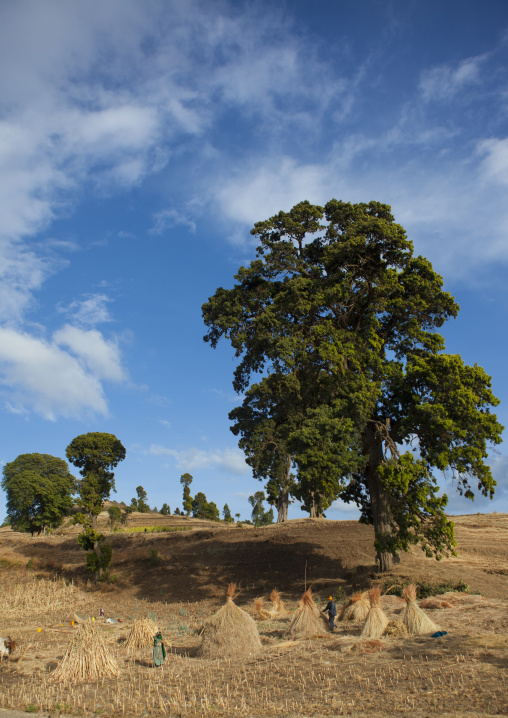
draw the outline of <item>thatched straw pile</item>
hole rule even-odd
[[[210,618],[205,621],[202,634],[202,642],[198,650],[197,655],[204,658],[231,658],[245,656],[259,652],[262,647],[256,624],[252,617],[236,605],[233,601],[236,591],[236,584],[230,584],[227,591],[227,597],[225,605]]]
[[[370,607],[370,602],[368,596],[368,592],[360,592],[355,593],[341,611],[339,615],[339,620],[343,621],[364,622],[368,614]]]
[[[361,633],[361,637],[366,638],[380,638],[388,625],[389,621],[386,615],[380,605],[380,601],[381,589],[378,587],[373,587],[369,592],[369,597],[371,606],[368,613]]]
[[[273,616],[287,613],[284,604],[281,597],[283,595],[278,590],[274,588],[270,594],[270,598],[272,605],[272,610],[271,612]]]
[[[298,607],[285,634],[286,636],[297,637],[310,637],[322,635],[328,630],[326,621],[322,613],[320,612],[313,599],[311,589],[308,589],[303,595]]]
[[[51,676],[51,680],[70,682],[93,680],[106,677],[113,677],[119,674],[118,666],[108,649],[95,623],[89,622],[81,624],[72,638],[60,663]]]
[[[271,607],[269,610],[264,608],[264,598],[260,597],[255,599],[255,609],[262,620],[270,620],[287,613],[284,603],[281,599],[281,593],[277,589],[273,589],[270,595]]]
[[[264,609],[263,605],[264,603],[264,597],[260,597],[255,599],[255,608],[260,618],[264,620],[268,620],[272,618],[272,613]]]
[[[159,629],[155,623],[150,619],[144,618],[135,621],[125,644],[125,648],[132,649],[149,647],[153,646],[153,639]]]
[[[416,602],[416,585],[410,584],[403,590],[403,597],[407,604],[404,616],[404,622],[410,635],[418,635],[432,633],[438,630],[438,628],[419,607]]]

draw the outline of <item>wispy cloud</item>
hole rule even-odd
[[[244,454],[236,450],[226,449],[222,450],[216,449],[205,451],[194,447],[183,450],[177,450],[169,448],[156,444],[152,444],[149,450],[149,454],[156,455],[169,456],[175,459],[176,465],[179,470],[185,471],[189,471],[216,467],[223,470],[227,473],[237,476],[245,475],[251,471],[250,467],[245,463]]]
[[[92,294],[83,299],[77,299],[73,301],[66,307],[60,307],[59,311],[63,312],[70,316],[73,322],[80,325],[93,326],[102,323],[111,322],[112,318],[107,307],[108,303],[113,301],[109,296],[102,294]]]
[[[480,81],[481,66],[486,61],[486,55],[476,56],[477,57],[466,58],[459,62],[456,66],[446,65],[432,68],[424,72],[420,81],[420,86],[425,101],[446,99],[451,101],[455,95],[468,86],[479,83]]]

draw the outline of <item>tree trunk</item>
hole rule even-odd
[[[292,461],[292,457],[288,455],[286,465],[286,470],[280,493],[277,499],[276,507],[278,512],[277,523],[281,523],[288,520],[289,494],[289,488],[291,480],[290,476]]]
[[[364,449],[369,458],[366,470],[366,479],[370,497],[375,535],[376,541],[392,533],[392,516],[388,494],[382,489],[376,469],[384,462],[382,439],[373,424],[369,424],[364,433]],[[389,571],[393,565],[393,555],[389,552],[377,552],[376,557],[379,572]]]
[[[277,519],[277,523],[281,523],[287,521],[288,519],[289,493],[287,489],[283,488],[277,499],[276,507],[278,514]]]
[[[93,550],[100,563],[101,557],[101,549],[99,541],[94,541]],[[98,523],[98,519],[96,515],[92,515],[92,528],[97,532]],[[99,567],[95,574],[95,580],[97,584],[101,577],[102,573],[102,569],[99,563]]]

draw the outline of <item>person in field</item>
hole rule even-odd
[[[335,618],[337,614],[337,609],[332,596],[329,596],[328,604],[323,611],[324,613],[328,612],[329,623],[330,627],[330,631],[333,632],[334,630],[334,626]]]

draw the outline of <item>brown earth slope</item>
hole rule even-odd
[[[19,643],[13,656],[0,662],[0,707],[49,711],[52,715],[153,716],[172,714],[183,716],[325,716],[342,714],[375,718],[390,715],[475,717],[508,714],[508,514],[455,516],[458,555],[436,563],[417,550],[403,556],[390,575],[375,574],[372,528],[353,522],[303,519],[261,529],[221,525],[174,517],[156,521],[167,528],[191,529],[166,533],[145,533],[143,528],[157,525],[154,515],[135,515],[132,526],[142,532],[107,534],[113,549],[112,571],[117,581],[96,586],[88,580],[82,551],[77,547],[75,529],[57,535],[34,537],[0,529],[0,635],[10,635]],[[360,639],[361,626],[340,623],[335,631],[307,640],[288,640],[284,635],[305,586],[311,585],[321,608],[331,593],[351,592],[380,581],[386,587],[402,579],[433,584],[468,583],[471,594],[456,594],[451,607],[426,611],[433,621],[448,633],[444,637],[388,635],[378,640]],[[241,589],[237,603],[256,619],[263,647],[261,654],[241,660],[205,660],[197,657],[202,623],[223,604],[227,582],[236,581]],[[70,625],[74,616],[94,617],[121,670],[118,678],[73,685],[53,682],[52,675],[77,627]],[[154,670],[150,646],[129,654],[123,646],[135,619],[146,616],[156,621],[170,650],[164,669]],[[281,591],[289,613],[271,620],[258,620],[252,598],[268,594],[275,586]],[[401,621],[404,603],[389,594],[380,599],[391,621]],[[99,618],[99,609],[122,622],[110,624]]]

